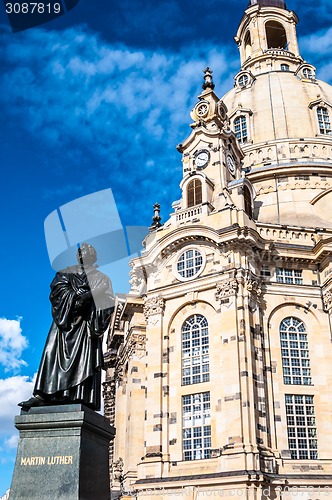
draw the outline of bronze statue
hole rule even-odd
[[[102,337],[107,327],[114,308],[113,304],[114,300],[111,283],[108,277],[96,269],[97,254],[95,250],[91,245],[83,243],[78,251],[77,255],[78,265],[69,267],[57,273],[51,284],[50,300],[52,305],[53,322],[45,346],[41,361],[33,394],[29,400],[19,403],[20,407],[27,408],[35,406],[52,405],[71,403],[82,403],[95,410],[99,410],[101,401],[101,369],[103,365]]]

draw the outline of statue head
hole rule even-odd
[[[96,251],[93,246],[87,243],[83,243],[78,250],[76,257],[79,264],[85,267],[87,267],[91,266],[95,263],[97,259],[97,255]]]

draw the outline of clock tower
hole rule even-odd
[[[230,122],[228,118],[226,104],[215,95],[211,68],[206,68],[204,75],[203,91],[198,97],[198,101],[191,112],[192,124],[191,123],[192,133],[184,142],[177,146],[178,151],[182,154],[183,178],[180,187],[182,191],[182,197],[180,201],[173,204],[177,217],[188,217],[187,210],[199,206],[200,213],[207,215],[220,211],[231,206],[243,209],[245,204],[243,192],[247,190],[252,196],[252,187],[242,174],[242,161],[244,156],[234,133],[230,128]]]

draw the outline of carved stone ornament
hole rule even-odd
[[[146,347],[146,336],[144,335],[131,333],[123,349],[122,354],[122,359],[126,360],[131,359],[134,355],[141,359],[145,353]]]
[[[115,403],[116,385],[115,380],[114,378],[110,380],[103,383],[103,387],[104,409],[104,414],[110,421],[111,425],[114,425],[115,421]]]
[[[324,306],[326,310],[331,310],[332,308],[332,293],[331,291],[327,291],[326,293],[325,291],[323,298]]]
[[[119,459],[115,461],[112,465],[112,471],[113,479],[118,481],[122,481],[124,468],[124,462],[122,458],[120,457]]]
[[[124,375],[124,366],[121,364],[120,364],[115,368],[115,372],[114,376],[115,380],[120,382],[123,381]]]
[[[230,279],[223,282],[218,283],[217,285],[216,300],[220,300],[236,295],[236,294],[238,290],[238,284],[236,279]]]
[[[161,297],[153,297],[155,298],[148,299],[145,301],[144,308],[144,314],[146,318],[148,318],[153,315],[159,314],[163,314],[163,313],[165,309],[165,300]]]
[[[140,268],[134,268],[130,273],[131,278],[129,282],[131,286],[130,293],[141,295],[145,292],[146,286],[146,281],[143,270]]]
[[[255,280],[248,280],[246,284],[246,288],[249,293],[252,297],[260,297],[261,293],[262,293],[261,288],[259,281]]]
[[[118,353],[117,349],[111,349],[104,353],[104,368],[113,368],[115,365],[118,358]]]

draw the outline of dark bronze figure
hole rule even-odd
[[[108,277],[96,269],[96,264],[97,257],[95,249],[90,245],[83,243],[78,251],[77,255],[78,265],[67,268],[57,273],[51,284],[50,300],[52,305],[53,322],[46,342],[39,369],[33,395],[29,400],[18,403],[24,408],[35,406],[51,405],[71,403],[82,403],[95,410],[99,410],[101,401],[101,369],[103,365],[102,336],[107,327],[114,308],[111,283]]]

